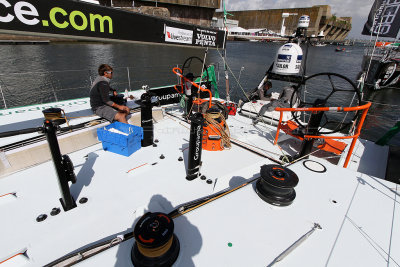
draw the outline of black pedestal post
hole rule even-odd
[[[142,143],[142,147],[146,147],[152,145],[153,145],[154,134],[153,132],[154,130],[152,116],[152,110],[151,95],[147,92],[141,96],[141,126],[143,129],[144,136],[143,137]]]
[[[317,135],[318,133],[318,129],[320,125],[324,112],[325,111],[321,111],[317,113],[312,113],[309,122],[307,126],[308,130],[306,134],[309,135]],[[310,153],[311,153],[315,139],[308,139],[304,138],[298,158],[302,157]],[[325,101],[323,100],[317,99],[314,104],[313,107],[324,107],[325,105]]]
[[[69,188],[67,173],[63,165],[63,161],[60,150],[56,134],[56,128],[51,121],[46,120],[44,123],[44,132],[46,136],[49,146],[53,161],[54,165],[58,178],[58,182],[62,197],[60,201],[64,210],[67,211],[76,207],[75,201],[71,195]]]
[[[200,169],[201,161],[202,145],[203,133],[203,129],[204,119],[202,113],[194,113],[191,117],[190,139],[189,141],[188,164],[187,174],[186,179],[188,180],[192,180],[198,177]]]

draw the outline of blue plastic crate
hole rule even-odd
[[[115,153],[126,156],[129,156],[133,153],[141,148],[141,141],[143,138],[143,128],[136,126],[122,123],[118,122],[115,122],[105,127],[97,129],[98,139],[102,142],[103,148],[106,151],[114,152]],[[113,128],[128,134],[127,136],[120,134],[114,133],[107,130]]]

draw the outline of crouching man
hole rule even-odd
[[[97,115],[111,122],[118,121],[124,123],[128,123],[126,118],[130,113],[130,109],[126,106],[117,104],[110,100],[109,94],[117,95],[116,91],[110,87],[110,81],[113,75],[113,71],[112,67],[106,64],[99,65],[98,72],[99,76],[95,79],[92,85],[90,92],[90,104],[93,112]]]
[[[262,106],[260,110],[255,118],[253,118],[253,124],[257,124],[258,122],[262,121],[263,116],[267,111],[270,112],[274,111],[276,107],[286,108],[290,108],[290,106],[292,100],[296,107],[297,106],[299,102],[299,100],[298,95],[293,86],[286,86],[288,87],[284,87],[282,92],[277,100],[271,100],[271,102]]]

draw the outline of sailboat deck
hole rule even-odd
[[[206,176],[206,181],[199,178],[192,181],[185,180],[189,137],[189,126],[178,118],[183,114],[177,108],[166,108],[165,118],[154,124],[157,147],[144,147],[128,157],[104,151],[100,143],[69,154],[75,167],[78,182],[69,188],[79,207],[50,217],[50,211],[56,207],[62,208],[59,201],[60,196],[52,161],[15,173],[0,180],[0,203],[1,223],[0,262],[26,250],[25,255],[19,255],[3,263],[12,266],[42,266],[71,252],[106,238],[132,229],[138,219],[147,211],[168,213],[180,204],[217,192],[228,187],[236,187],[250,179],[258,176],[262,165],[274,163],[260,155],[235,145],[229,150],[215,152],[203,151],[201,173]],[[175,219],[175,232],[181,244],[181,250],[175,266],[266,266],[313,227],[314,223],[320,224],[322,229],[316,231],[303,243],[275,266],[323,266],[397,266],[400,261],[400,237],[399,190],[398,185],[364,174],[332,164],[323,159],[311,158],[326,166],[326,173],[313,172],[305,167],[302,160],[288,167],[298,175],[300,181],[296,189],[297,198],[290,207],[276,207],[266,203],[255,192],[255,182],[217,200]],[[232,138],[240,142],[259,147],[254,149],[277,158],[280,152],[278,147],[272,145],[275,128],[263,125],[253,126],[250,119],[238,115],[228,118]],[[134,242],[132,238],[79,264],[83,266],[131,266],[130,251]],[[42,222],[35,222],[39,214],[47,214],[48,218]],[[88,198],[88,203],[82,204],[78,201],[84,197]]]

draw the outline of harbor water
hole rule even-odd
[[[152,88],[177,83],[177,78],[172,72],[172,68],[183,64],[186,58],[193,56],[206,60],[206,64],[215,64],[220,95],[225,97],[225,83],[224,66],[221,50],[208,50],[197,48],[187,48],[158,45],[130,44],[107,44],[69,43],[67,44],[30,45],[0,45],[0,57],[2,61],[0,68],[0,84],[5,100],[5,105],[0,94],[0,109],[33,104],[88,97],[91,82],[96,76],[98,66],[103,63],[111,64],[114,68],[114,77],[112,81],[112,86],[119,91],[140,89],[144,84]],[[243,97],[243,92],[251,90],[257,86],[272,63],[278,48],[283,44],[273,43],[245,42],[227,42],[227,61],[231,99],[235,101]],[[341,74],[346,76],[354,82],[360,71],[364,47],[350,46],[346,48],[346,52],[335,52],[335,46],[329,46],[322,47],[309,47],[307,66],[307,75],[323,72],[332,72]],[[378,139],[400,119],[400,89],[386,89],[376,92],[364,92],[364,98],[373,102],[361,137],[374,141]],[[279,92],[285,83],[273,81],[273,90]],[[392,139],[391,144],[400,146],[400,136],[398,135]],[[343,99],[337,99],[337,106],[343,106],[348,97],[343,95]],[[324,93],[324,86],[321,86],[320,93]]]

